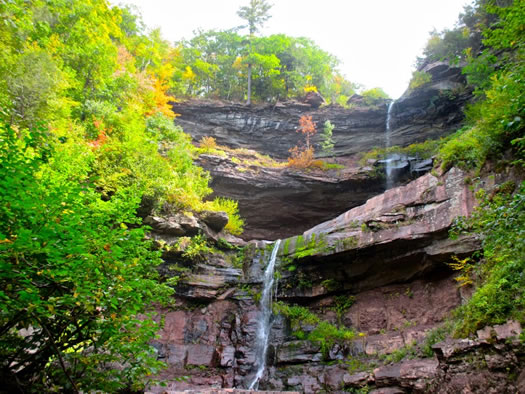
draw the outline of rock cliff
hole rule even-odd
[[[385,146],[385,127],[388,105],[391,100],[384,100],[372,105],[366,105],[362,103],[351,103],[348,109],[334,104],[318,108],[307,103],[292,101],[252,106],[216,101],[191,100],[173,103],[173,111],[180,115],[175,120],[196,142],[205,136],[213,136],[219,144],[234,148],[249,148],[276,158],[283,159],[289,156],[289,149],[298,144],[302,137],[296,132],[299,118],[305,114],[311,115],[318,128],[321,129],[327,119],[333,124],[334,154],[338,156],[349,156]],[[459,67],[452,67],[440,62],[427,66],[424,71],[432,76],[432,82],[417,89],[407,91],[396,102],[393,109],[391,145],[403,146],[417,142],[438,138],[456,130],[463,119],[462,108],[471,95],[464,85],[464,80]],[[314,137],[314,145],[319,153],[320,134]]]

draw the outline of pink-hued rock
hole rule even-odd
[[[346,373],[343,377],[343,381],[345,385],[353,386],[353,387],[366,385],[370,378],[370,374],[367,372],[359,372],[354,374],[350,374]]]
[[[187,365],[200,366],[205,366],[214,367],[216,363],[216,359],[217,355],[216,350],[214,346],[206,345],[187,345]]]
[[[448,231],[457,216],[469,216],[474,204],[473,193],[465,183],[465,174],[460,170],[453,168],[441,177],[427,174],[405,185],[388,190],[384,193],[370,199],[364,204],[348,211],[332,220],[320,224],[305,232],[301,238],[295,237],[283,241],[280,253],[281,258],[297,260],[297,271],[290,274],[283,272],[282,298],[317,297],[331,292],[330,288],[321,285],[327,281],[335,281],[337,290],[345,290],[355,293],[397,282],[409,282],[420,276],[434,272],[447,270],[445,263],[452,255],[465,256],[481,248],[479,240],[473,235],[454,240],[448,239]],[[300,273],[309,278],[313,285],[306,288],[286,284],[288,280],[293,281]],[[381,308],[381,304],[376,304],[376,308]]]
[[[504,340],[510,338],[517,338],[521,335],[522,329],[520,323],[516,321],[508,321],[506,324],[498,325],[494,326],[494,330],[496,334],[496,338],[499,340]]]
[[[405,345],[403,337],[401,334],[390,334],[386,335],[369,336],[366,340],[365,353],[368,355],[385,354],[389,354],[399,349]]]

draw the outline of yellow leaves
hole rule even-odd
[[[186,66],[185,70],[182,75],[183,80],[193,82],[196,78],[196,74],[195,74],[190,66]]]
[[[463,259],[459,259],[456,255],[451,258],[455,261],[447,263],[453,270],[458,271],[462,271],[461,275],[455,278],[455,280],[460,283],[460,287],[473,284],[473,280],[471,277],[472,271],[474,267],[471,263],[470,257]]]
[[[308,84],[304,87],[304,91],[305,93],[312,92],[318,92],[318,91],[317,87],[313,85]]]
[[[237,56],[233,64],[232,65],[233,68],[237,70],[241,70],[244,66],[243,62],[243,58],[239,56]]]
[[[11,243],[12,243],[14,242],[8,239],[2,239],[4,240],[0,240],[0,244]]]

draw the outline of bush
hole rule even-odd
[[[430,82],[431,82],[432,78],[430,74],[425,72],[419,71],[414,71],[412,75],[411,82],[410,80],[409,87],[411,89],[415,89],[420,87]]]
[[[141,198],[140,190],[132,187],[116,192],[109,201],[102,201],[88,177],[93,155],[86,145],[67,142],[54,147],[51,138],[35,132],[14,131],[3,123],[0,127],[0,307],[0,324],[3,328],[0,338],[1,379],[7,391],[51,392],[60,387],[62,391],[97,391],[114,392],[128,388],[137,390],[143,388],[149,375],[158,373],[163,364],[157,360],[154,349],[149,345],[159,327],[145,312],[149,306],[166,301],[171,289],[157,282],[156,266],[161,262],[159,253],[152,251],[151,243],[144,240],[146,232],[134,214]]]
[[[380,103],[389,98],[388,94],[387,94],[380,88],[371,88],[373,89],[366,90],[361,93],[364,99],[364,103],[369,106],[376,105]]]
[[[243,231],[244,221],[241,217],[238,210],[238,202],[227,198],[219,197],[211,201],[205,202],[201,208],[204,209],[209,210],[226,212],[228,215],[228,222],[224,229],[233,235],[240,235]]]
[[[456,317],[458,324],[456,334],[462,336],[473,334],[485,325],[500,324],[511,318],[519,320],[521,323],[525,323],[525,268],[525,245],[523,241],[525,234],[525,181],[521,185],[515,194],[511,194],[513,187],[508,184],[501,187],[499,192],[492,195],[487,195],[482,191],[477,195],[481,201],[480,205],[470,219],[458,222],[454,230],[453,235],[464,232],[475,232],[481,234],[484,260],[482,265],[477,268],[480,279],[477,283],[478,287],[470,300],[456,311]]]

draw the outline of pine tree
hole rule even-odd
[[[253,51],[252,44],[252,40],[255,34],[271,16],[268,13],[272,5],[266,2],[266,0],[250,0],[249,6],[244,6],[239,9],[237,13],[239,17],[247,21],[249,32],[249,52],[251,56]],[[252,68],[251,60],[248,64],[248,80],[247,101],[247,105],[251,105],[251,90]]]

